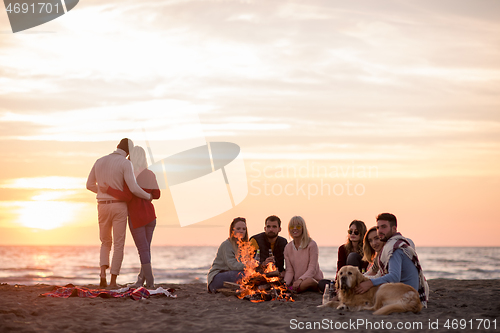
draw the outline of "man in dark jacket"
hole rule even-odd
[[[260,249],[260,262],[262,268],[266,267],[270,262],[274,262],[280,273],[284,274],[285,269],[284,264],[284,249],[287,243],[286,239],[278,235],[281,230],[281,221],[278,216],[273,215],[266,218],[265,223],[264,232],[258,234],[251,237],[250,240],[255,249]]]

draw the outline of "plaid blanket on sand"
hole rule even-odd
[[[71,297],[94,298],[98,297],[107,298],[118,298],[129,297],[135,300],[138,300],[143,298],[147,298],[151,295],[158,294],[163,294],[169,297],[177,297],[173,293],[175,289],[168,289],[166,290],[161,287],[151,291],[143,287],[133,289],[123,288],[119,290],[91,289],[83,287],[77,287],[71,284],[69,284],[63,287],[55,286],[51,292],[40,294],[41,297],[47,297],[66,298]]]

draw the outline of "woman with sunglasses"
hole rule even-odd
[[[244,264],[240,261],[240,257],[238,254],[238,242],[240,241],[248,242],[248,235],[246,223],[246,218],[238,217],[231,222],[229,229],[229,238],[227,239],[220,245],[215,258],[209,271],[207,277],[207,288],[210,293],[216,293],[218,289],[222,288],[225,281],[234,283],[242,277],[244,272]]]
[[[369,263],[362,260],[364,254],[363,249],[363,242],[366,232],[366,226],[364,222],[359,220],[354,220],[350,223],[348,231],[348,235],[346,243],[340,246],[338,250],[337,273],[344,265],[350,265],[358,267],[360,271],[364,273]]]
[[[293,292],[302,292],[308,290],[318,291],[318,281],[323,278],[323,274],[320,269],[318,260],[319,252],[316,242],[310,238],[305,221],[301,216],[295,216],[291,218],[288,226],[289,234],[293,240],[286,245],[284,250],[284,254],[286,266],[285,277],[285,282]]]
[[[338,250],[337,273],[344,265],[350,265],[358,267],[361,272],[363,272],[367,269],[369,262],[363,260],[364,253],[363,250],[363,241],[366,231],[366,226],[363,221],[357,220],[353,220],[350,224],[347,232],[348,234],[346,243],[340,246]],[[319,291],[323,292],[327,284],[334,283],[335,280],[324,279],[319,282]]]

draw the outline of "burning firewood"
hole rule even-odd
[[[263,293],[255,293],[257,294],[248,295],[243,298],[249,300],[255,302],[269,301],[273,300],[273,298],[271,294]]]
[[[271,285],[266,283],[267,284],[262,284],[257,287],[258,290],[262,291],[271,289]]]
[[[270,262],[263,272],[259,268],[259,263],[254,258],[254,250],[249,242],[239,242],[239,253],[241,262],[245,263],[244,276],[238,283],[239,288],[235,293],[237,297],[255,302],[269,301],[273,300],[288,301],[293,301],[291,294],[287,289],[285,284],[274,264]]]
[[[280,276],[280,272],[278,270],[274,270],[274,271],[264,273],[266,277],[270,278],[271,277],[278,277]]]
[[[268,281],[265,275],[258,273],[254,273],[256,274],[251,275],[247,281],[246,282],[247,285],[251,285],[258,286],[262,284],[266,284]]]

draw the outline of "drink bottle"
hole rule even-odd
[[[330,298],[330,285],[328,284],[326,284],[324,291],[322,302],[323,306],[324,305],[329,302]]]
[[[336,291],[335,290],[334,281],[332,280],[330,281],[329,292],[330,293],[329,296],[331,300],[335,295]]]
[[[273,257],[273,253],[271,249],[269,249],[269,255],[267,256],[272,257]],[[274,262],[275,262],[274,258],[273,261]]]

